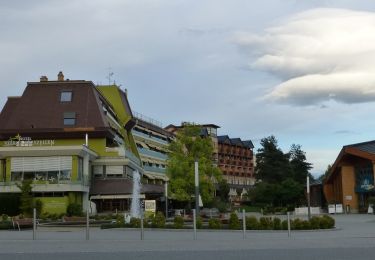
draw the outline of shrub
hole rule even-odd
[[[315,216],[313,216],[310,220],[310,225],[311,229],[319,229],[320,227],[320,219],[322,218]]]
[[[334,218],[331,218],[333,217],[327,215],[323,215],[321,218],[321,221],[326,222],[325,224],[326,228],[334,228],[335,226],[335,222]]]
[[[283,220],[281,224],[283,230],[288,230],[288,221],[287,220]]]
[[[184,226],[184,220],[182,216],[175,216],[174,221],[174,228],[179,229],[183,228]]]
[[[9,229],[13,229],[13,225],[11,221],[3,221],[1,222],[0,223],[0,230],[3,229],[7,230]]]
[[[124,226],[125,224],[125,219],[123,215],[119,214],[117,214],[116,217],[116,224],[121,225],[119,226]]]
[[[291,221],[291,229],[300,230],[304,229],[303,228],[303,221],[301,219],[297,218],[298,219],[293,219],[295,220]]]
[[[1,217],[2,221],[3,222],[4,222],[8,221],[9,217],[8,215],[4,214],[3,213]]]
[[[82,216],[83,214],[82,205],[81,205],[77,203],[70,203],[67,208],[67,214],[69,217],[74,216]]]
[[[46,212],[42,212],[39,216],[39,218],[43,220],[47,220],[49,217],[49,213]]]
[[[140,228],[141,226],[141,219],[133,217],[131,218],[129,223],[130,227],[135,228]]]
[[[152,220],[152,227],[160,228],[164,228],[165,227],[165,223],[166,221],[164,216],[162,212],[157,212],[155,216]]]
[[[259,223],[256,217],[254,216],[249,216],[251,217],[246,217],[246,228],[249,230],[255,230],[259,229]]]
[[[208,220],[210,221],[208,222],[210,230],[211,229],[221,229],[222,225],[220,219],[213,218]]]
[[[197,229],[201,229],[203,226],[203,222],[201,217],[199,216],[197,216],[196,221],[196,225]]]
[[[262,217],[259,219],[259,223],[260,229],[269,230],[273,229],[273,223],[272,218],[268,217]]]
[[[229,228],[234,230],[236,229],[240,229],[241,227],[239,219],[236,213],[234,213],[234,212],[230,214],[229,224]]]
[[[40,199],[36,199],[34,203],[35,203],[36,212],[37,216],[40,216],[42,212],[43,207],[43,203]]]
[[[276,230],[281,230],[282,228],[281,224],[281,220],[279,218],[275,217],[273,220],[273,229]]]
[[[311,225],[310,221],[306,220],[303,220],[302,223],[302,228],[300,229],[307,230],[311,230]]]

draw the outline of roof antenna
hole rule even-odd
[[[112,72],[112,68],[110,66],[108,69],[108,76],[106,77],[108,80],[108,86],[112,85],[111,84],[111,82],[112,76],[115,74]]]

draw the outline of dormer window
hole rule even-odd
[[[60,101],[63,102],[71,102],[72,100],[72,91],[63,91],[61,92]]]
[[[74,112],[65,112],[64,115],[64,125],[68,126],[72,126],[75,125],[76,121],[76,113]]]

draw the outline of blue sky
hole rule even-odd
[[[95,83],[106,84],[109,70],[115,74],[111,78],[128,90],[130,103],[134,110],[167,124],[188,121],[200,123],[214,123],[222,126],[218,133],[253,140],[257,148],[260,139],[272,134],[276,136],[285,152],[293,143],[300,144],[314,166],[313,172],[316,176],[324,171],[328,164],[333,162],[343,145],[374,139],[372,131],[375,127],[371,114],[375,97],[375,12],[375,1],[327,1],[269,0],[257,1],[233,0],[229,1],[205,0],[198,1],[178,0],[121,0],[43,1],[1,1],[0,6],[0,77],[2,81],[0,103],[4,104],[7,96],[21,95],[27,81],[37,81],[42,74],[54,80],[61,69],[67,78],[91,80]]]

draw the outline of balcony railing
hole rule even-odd
[[[153,136],[148,135],[138,131],[132,130],[132,134],[136,136],[142,137],[143,138],[148,139],[153,141],[164,145],[168,145],[169,143],[166,141],[159,138],[157,138]]]
[[[149,166],[145,165],[144,168],[144,170],[151,172],[161,173],[165,174],[166,173],[166,169],[165,168],[161,168]]]
[[[160,159],[165,160],[169,157],[167,155],[162,153],[150,150],[143,148],[138,148],[138,151],[142,154],[154,157]]]

